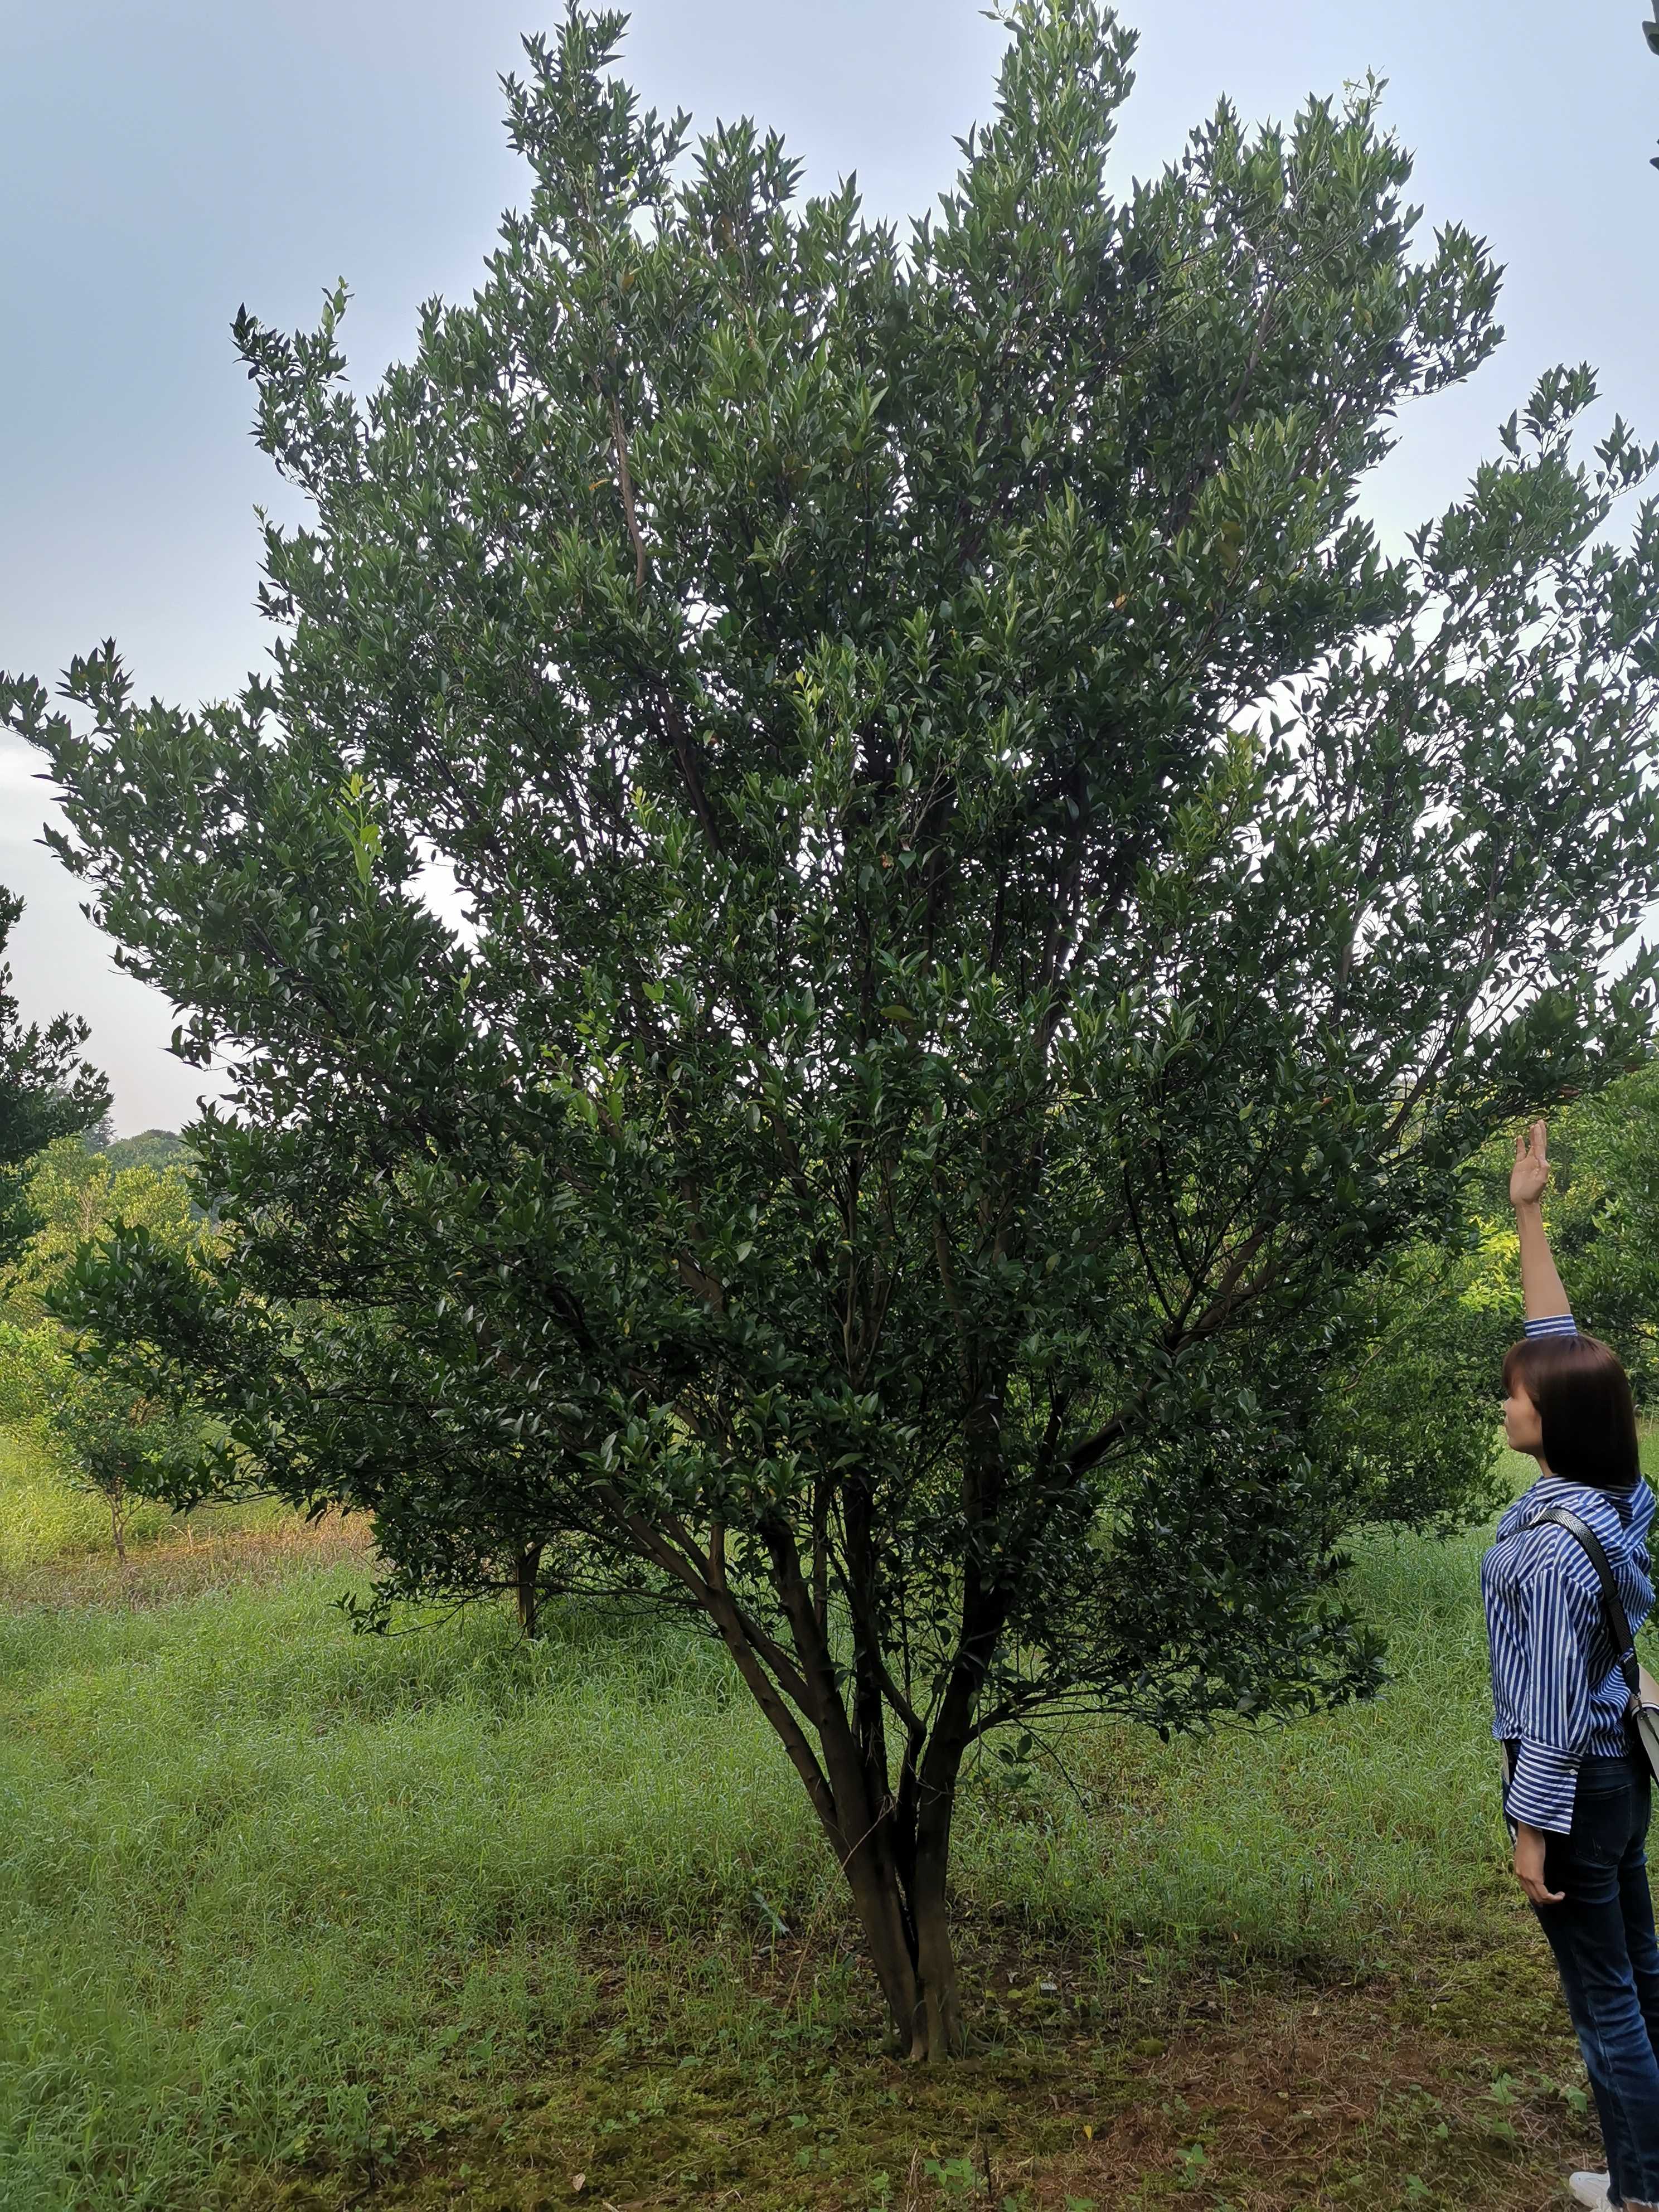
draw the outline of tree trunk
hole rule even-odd
[[[672,1542],[613,1494],[604,1498],[642,1556],[683,1581],[702,1607],[795,1766],[846,1881],[901,2048],[912,2059],[944,2059],[964,2048],[957,1974],[945,1905],[951,1811],[985,1661],[1001,1625],[1000,1612],[972,1593],[972,1630],[959,1650],[932,1740],[914,1711],[903,1711],[908,1738],[900,1792],[892,1792],[880,1705],[883,1674],[878,1643],[854,1607],[854,1633],[859,1652],[851,1714],[823,1615],[790,1532],[781,1521],[762,1528],[773,1567],[773,1584],[794,1647],[793,1658],[744,1612],[726,1583],[724,1525],[714,1523],[705,1552],[677,1528]]]
[[[909,1808],[889,1796],[863,1847],[850,1854],[843,1866],[901,2047],[911,2059],[938,2061],[961,2055],[967,2046],[946,1898],[951,1821],[961,1748],[937,1743],[931,1747],[927,1786],[910,1803],[917,1808],[912,1847],[901,1850]]]
[[[538,1542],[527,1547],[520,1552],[515,1561],[514,1581],[518,1620],[525,1636],[533,1638],[537,1635],[538,1608],[538,1573],[544,1547]]]
[[[949,1837],[948,1815],[939,1838],[918,1851],[915,1880],[907,1887],[890,1852],[861,1854],[846,1871],[872,1959],[902,2050],[913,2060],[939,2061],[960,2055],[967,2046],[946,1900]]]
[[[112,1532],[119,1565],[124,1571],[129,1562],[125,1540],[125,1486],[118,1479],[107,1492],[112,1520]]]
[[[801,1664],[800,1696],[818,1737],[829,1803],[818,1807],[848,1882],[902,2049],[912,2058],[941,2059],[960,2051],[963,2042],[955,1966],[945,1909],[951,1814],[978,1675],[959,1652],[937,1728],[921,1763],[919,1791],[892,1793],[878,1687],[880,1651],[855,1609],[853,1626],[855,1653],[851,1713],[829,1642],[790,1533],[779,1524],[765,1530],[779,1598]]]
[[[876,1974],[902,2053],[912,2058],[928,2057],[925,2036],[925,1998],[918,1975],[913,1938],[902,1886],[890,1850],[859,1850],[844,1869]]]
[[[958,2055],[966,2048],[956,1966],[947,1910],[946,1888],[955,1783],[952,1777],[949,1796],[941,1801],[924,1801],[910,1903],[916,1940],[919,1977],[923,1994],[927,2055],[933,2059]]]
[[[947,1903],[947,1887],[955,1799],[981,1686],[1002,1623],[1004,1605],[971,1583],[964,1596],[963,1638],[932,1729],[924,1740],[918,1729],[908,1746],[896,1800],[881,1778],[877,1833],[890,1839],[884,1854],[902,1906],[916,2008],[904,2039],[912,2057],[938,2061],[961,2054],[967,2046]]]

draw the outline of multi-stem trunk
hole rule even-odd
[[[951,1823],[956,1784],[952,1776],[947,1791],[935,1799],[902,1856],[890,1848],[861,1868],[847,1869],[870,1950],[901,2045],[913,2059],[940,2060],[960,2055],[965,2047],[965,2033],[947,1902]],[[884,1823],[896,1826],[898,1806],[890,1797]]]
[[[963,1636],[931,1731],[911,1711],[902,1777],[896,1794],[892,1785],[878,1698],[871,1698],[871,1686],[887,1676],[872,1614],[854,1606],[852,1629],[855,1658],[849,1679],[831,1654],[828,1628],[788,1534],[776,1528],[768,1535],[777,1590],[800,1662],[805,1706],[818,1736],[822,1784],[813,1797],[847,1880],[901,2045],[914,2058],[941,2059],[961,2052],[965,2038],[946,1902],[950,1847],[956,1791],[986,1657],[1000,1628],[1000,1612],[972,1587],[965,1594]]]
[[[806,1571],[792,1531],[781,1517],[758,1531],[769,1559],[771,1588],[787,1626],[786,1642],[747,1609],[727,1579],[725,1526],[716,1522],[702,1544],[679,1522],[660,1530],[613,1491],[601,1497],[639,1554],[680,1581],[708,1616],[796,1769],[846,1881],[901,2048],[912,2058],[941,2059],[959,2053],[965,2041],[946,1905],[951,1819],[961,1763],[971,1738],[973,1711],[1004,1613],[970,1579],[964,1595],[963,1632],[934,1724],[930,1730],[893,1686],[872,1617],[853,1607],[855,1658],[849,1710],[848,1674],[831,1648],[827,1596],[820,1577]],[[906,1747],[897,1793],[890,1775],[880,1705],[891,1699],[906,1730]]]
[[[912,1838],[902,1835],[898,1803],[889,1795],[884,1806],[873,1809],[864,1792],[862,1811],[870,1822],[866,1834],[841,1860],[869,1953],[900,2047],[912,2059],[940,2060],[959,2055],[966,2045],[946,1899],[951,1800],[941,1801]]]

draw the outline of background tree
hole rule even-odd
[[[100,1496],[108,1510],[112,1540],[121,1566],[128,1563],[127,1540],[131,1505],[136,1498],[162,1498],[187,1480],[200,1462],[208,1438],[200,1417],[136,1388],[115,1369],[106,1369],[71,1374],[69,1387],[52,1396],[40,1425],[70,1486]]]
[[[1458,1228],[1457,1169],[1498,1123],[1629,1065],[1651,1021],[1653,960],[1606,975],[1659,877],[1651,784],[1659,526],[1644,507],[1625,551],[1601,533],[1654,459],[1616,424],[1584,463],[1571,450],[1594,379],[1553,371],[1462,498],[1391,561],[1352,507],[1404,405],[1468,373],[1496,343],[1491,262],[1455,225],[1416,256],[1406,154],[1378,128],[1372,90],[1249,135],[1224,104],[1165,173],[1115,198],[1104,178],[1133,40],[1091,0],[1022,0],[988,128],[969,134],[957,185],[907,240],[863,222],[850,185],[791,212],[796,165],[745,123],[687,143],[607,75],[622,19],[572,12],[507,95],[533,181],[471,306],[426,309],[416,355],[362,403],[344,386],[337,293],[316,331],[288,338],[239,318],[264,447],[315,508],[309,527],[266,535],[275,673],[198,714],[137,704],[112,647],[73,665],[65,713],[21,678],[0,696],[64,787],[70,860],[131,964],[185,1008],[181,1049],[225,1058],[234,1087],[191,1133],[225,1241],[205,1273],[135,1232],[76,1272],[79,1316],[148,1354],[158,1385],[200,1385],[247,1462],[293,1500],[371,1511],[392,1599],[534,1583],[678,1606],[718,1633],[793,1764],[842,1869],[903,2047],[942,2054],[963,2034],[946,1905],[951,1818],[963,1755],[989,1730],[1082,1704],[1173,1728],[1304,1706],[1370,1686],[1376,1656],[1342,1602],[1340,1532],[1366,1513],[1455,1511],[1480,1455],[1389,1498],[1370,1420],[1344,1410],[1407,1255]],[[461,892],[453,926],[424,895],[434,854]]]
[[[112,1166],[118,1170],[137,1166],[186,1170],[192,1165],[188,1147],[178,1132],[151,1128],[128,1139],[112,1139],[107,1147]]]
[[[1496,1421],[1503,1352],[1521,1332],[1517,1297],[1512,1330],[1495,1322],[1495,1310],[1471,1296],[1486,1255],[1468,1228],[1445,1224],[1360,1277],[1343,1304],[1339,1347],[1322,1367],[1319,1416],[1324,1436],[1320,1449],[1328,1464],[1347,1468],[1350,1523],[1437,1529],[1445,1534],[1486,1516],[1508,1492]],[[1502,1285],[1505,1322],[1513,1286]],[[1511,1255],[1511,1271],[1518,1281],[1518,1257]]]
[[[57,1138],[100,1125],[110,1102],[105,1078],[77,1057],[89,1034],[86,1023],[65,1013],[43,1029],[21,1024],[16,1001],[10,994],[11,969],[0,959],[0,1266],[16,1251],[33,1227],[22,1173],[24,1164]],[[23,911],[22,901],[0,886],[0,954]]]
[[[188,1176],[189,1151],[174,1138],[165,1149],[142,1139],[118,1141],[94,1150],[78,1136],[57,1139],[29,1162],[25,1178],[25,1200],[33,1225],[28,1239],[7,1267],[0,1268],[0,1316],[28,1327],[48,1322],[52,1300],[68,1281],[79,1250],[118,1227],[128,1233],[141,1229],[155,1243],[183,1255],[198,1253],[210,1234],[204,1214],[194,1201]]]
[[[1659,1060],[1652,1059],[1603,1090],[1567,1103],[1552,1123],[1553,1187],[1548,1203],[1551,1232],[1574,1309],[1583,1325],[1609,1341],[1629,1370],[1639,1404],[1650,1408],[1659,1395]],[[1506,1189],[1512,1154],[1499,1139],[1480,1154],[1470,1185],[1470,1217],[1475,1249],[1461,1296],[1465,1312],[1490,1356],[1521,1334],[1517,1245]]]
[[[46,1413],[57,1399],[73,1386],[76,1372],[61,1330],[23,1327],[14,1322],[0,1319],[0,1425],[29,1425],[43,1433]]]
[[[148,1385],[144,1348],[106,1341],[90,1365],[75,1334],[53,1317],[53,1310],[82,1254],[112,1233],[167,1253],[185,1267],[199,1267],[214,1238],[211,1225],[195,1205],[184,1169],[187,1149],[167,1133],[149,1133],[167,1141],[133,1145],[71,1135],[52,1141],[27,1164],[23,1202],[33,1227],[9,1267],[0,1268],[0,1421],[26,1423],[41,1437],[69,1486],[98,1494],[107,1504],[114,1548],[125,1565],[131,1504],[186,1485],[208,1449],[213,1433],[198,1406],[183,1396],[175,1403],[156,1395]]]

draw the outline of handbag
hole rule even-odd
[[[1593,1530],[1577,1516],[1564,1506],[1553,1505],[1543,1510],[1527,1524],[1533,1528],[1547,1520],[1561,1526],[1576,1540],[1589,1558],[1600,1582],[1606,1620],[1630,1695],[1626,1719],[1650,1772],[1659,1778],[1659,1684],[1638,1662],[1627,1617],[1606,1551]]]

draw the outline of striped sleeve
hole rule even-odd
[[[1521,1740],[1505,1798],[1505,1810],[1510,1819],[1543,1831],[1565,1835],[1571,1831],[1578,1767],[1577,1759],[1528,1739]]]
[[[1528,1339],[1574,1336],[1578,1333],[1574,1317],[1570,1311],[1558,1315],[1528,1318],[1523,1322],[1525,1336]]]
[[[1504,1806],[1510,1818],[1544,1831],[1565,1834],[1571,1830],[1579,1761],[1589,1727],[1589,1688],[1583,1655],[1595,1626],[1597,1603],[1585,1590],[1540,1562],[1525,1588],[1524,1679],[1519,1686],[1520,1741]]]

